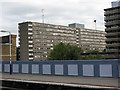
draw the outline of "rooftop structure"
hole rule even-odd
[[[112,7],[119,7],[120,5],[120,0],[116,1],[114,1],[110,4],[112,4]]]
[[[85,27],[84,24],[74,23],[70,24],[69,23],[69,27],[76,28],[84,28]]]

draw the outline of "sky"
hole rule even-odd
[[[96,19],[96,28],[99,30],[103,30],[104,32],[104,9],[106,8],[110,8],[111,6],[111,2],[117,0],[0,0],[0,30],[4,30],[9,31],[14,34],[17,34],[18,36],[18,23],[24,22],[25,21],[29,21],[42,22],[42,9],[44,9],[44,22],[50,24],[62,25],[67,26],[72,23],[77,23],[84,24],[86,29],[87,28],[90,29],[94,29],[95,27],[94,19],[95,21]],[[0,35],[4,35],[6,33],[0,33]]]

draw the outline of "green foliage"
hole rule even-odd
[[[100,55],[98,50],[89,50],[86,52],[91,54],[83,58],[85,60],[99,60],[106,59],[101,55]],[[96,53],[96,55],[92,55],[92,53]]]
[[[53,47],[55,48],[52,50],[51,51],[49,57],[48,55],[48,60],[101,60],[105,58],[101,55],[97,53],[99,53],[99,51],[93,51],[95,50],[87,51],[91,54],[87,56],[81,56],[81,54],[83,51],[80,47],[69,45],[71,44],[65,44],[61,42],[62,43],[60,43]],[[92,55],[92,53],[96,53],[96,55]]]
[[[99,53],[99,51],[97,50],[88,50],[87,53]]]
[[[95,55],[89,54],[91,55],[86,56],[83,58],[81,59],[86,60],[101,60],[105,58],[103,56],[99,54]]]
[[[94,57],[99,60],[105,59],[102,55],[98,54]]]
[[[59,42],[59,44],[55,46],[53,50],[51,50],[49,57],[48,55],[48,60],[79,60],[82,52],[84,51],[79,47],[70,45],[71,44],[65,44],[61,42],[60,44]]]

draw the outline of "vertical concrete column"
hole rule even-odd
[[[41,62],[39,62],[39,74],[41,74],[42,76],[43,70],[42,65],[44,64]]]
[[[53,63],[51,63],[51,74],[54,75],[55,75],[55,64]]]
[[[64,72],[64,76],[67,76],[68,74],[68,64],[66,63],[63,64]]]
[[[31,73],[32,75],[32,62],[30,61],[31,62],[27,62],[28,66],[28,70],[30,71],[28,71],[30,75]]]
[[[120,76],[119,73],[120,75],[120,61],[119,60],[117,61],[112,63],[112,77],[117,78]]]
[[[18,62],[19,66],[19,73],[22,73],[22,62]]]
[[[82,67],[83,64],[82,63],[78,63],[78,76],[83,76],[83,65]]]
[[[94,66],[94,75],[95,77],[99,77],[100,75],[99,63],[95,63]]]
[[[2,72],[4,72],[4,62],[2,62]]]

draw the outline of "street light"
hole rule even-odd
[[[96,20],[94,20],[95,26],[95,31],[96,29]]]
[[[1,30],[0,32],[8,32],[9,34],[9,39],[10,51],[10,74],[12,74],[12,67],[11,63],[12,65],[11,58],[11,33],[8,31]]]

